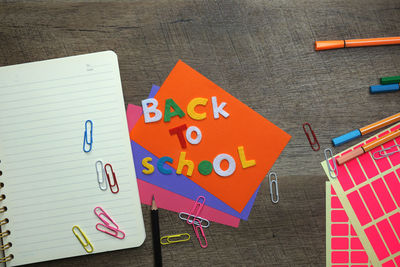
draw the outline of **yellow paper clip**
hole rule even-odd
[[[94,250],[93,246],[85,234],[80,228],[79,226],[75,225],[72,228],[72,230],[74,234],[82,245],[85,250],[89,253],[93,252]],[[78,234],[75,230],[76,228],[79,232]],[[82,236],[84,240],[82,240],[81,236]]]
[[[183,234],[178,234],[174,235],[164,236],[160,238],[160,242],[162,245],[166,245],[175,243],[184,242],[190,240],[190,235],[187,233],[181,233]],[[163,242],[163,239],[167,240],[165,241],[167,242]],[[187,237],[184,237],[185,236]]]

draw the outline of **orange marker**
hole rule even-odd
[[[361,39],[339,40],[319,41],[315,41],[315,50],[326,50],[339,48],[356,47],[366,46],[370,46],[389,45],[400,44],[400,36],[396,37],[375,38],[365,39]]]
[[[358,148],[357,148],[350,152],[338,158],[337,161],[338,164],[341,165],[365,153],[389,141],[399,136],[400,136],[400,129],[398,129],[380,138],[379,138],[372,142],[366,144]]]

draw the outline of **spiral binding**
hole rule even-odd
[[[13,254],[7,255],[5,255],[5,252],[4,253],[5,257],[0,257],[0,263],[4,263],[10,261],[14,258]],[[12,243],[10,242],[7,243],[2,245],[0,245],[0,251],[4,251],[12,247]],[[12,233],[8,230],[4,232],[0,232],[0,239],[2,239],[8,236]],[[9,219],[7,218],[0,220],[0,226],[7,225],[5,224],[9,223]],[[0,213],[3,213],[7,211],[7,207],[5,206],[1,206],[0,209]],[[0,197],[0,202],[4,200],[6,198],[5,194],[1,194]],[[4,186],[4,183],[0,182],[0,188],[1,190]],[[3,174],[1,170],[0,171],[0,176]]]

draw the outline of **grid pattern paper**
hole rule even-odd
[[[395,153],[388,157],[377,160],[373,159],[373,153],[382,149],[395,145],[400,144],[400,137],[399,137],[380,146],[338,167],[338,175],[336,179],[329,176],[327,165],[325,161],[321,163],[337,194],[343,206],[371,261],[374,266],[381,266],[385,267],[400,266],[400,243],[399,239],[400,233],[400,153]],[[388,130],[383,131],[364,142],[357,145],[335,156],[335,159],[344,154],[392,131],[400,128],[400,124],[397,124]],[[332,165],[332,158],[329,163]]]
[[[345,212],[343,207],[330,182],[326,182],[326,266],[329,267],[372,267],[366,252],[361,243]]]

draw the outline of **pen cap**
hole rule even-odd
[[[396,84],[400,83],[400,76],[392,76],[390,77],[382,77],[380,80],[381,84],[383,85],[388,84]]]
[[[399,84],[389,84],[385,85],[378,85],[370,86],[370,92],[371,94],[380,93],[391,92],[398,91],[400,89]]]
[[[344,48],[344,40],[331,40],[329,41],[315,41],[315,50],[326,50],[340,48]]]

